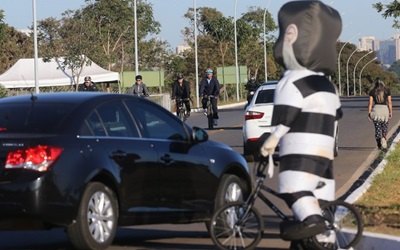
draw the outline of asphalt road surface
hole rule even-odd
[[[373,124],[367,118],[367,109],[368,101],[366,97],[343,98],[342,102],[344,116],[339,125],[339,156],[334,160],[337,196],[343,195],[351,188],[355,186],[360,182],[359,178],[370,166],[379,153],[375,144]],[[114,250],[120,249],[129,250],[167,250],[189,249],[194,250],[215,249],[203,223],[181,225],[151,225],[120,228],[113,244],[109,249]],[[0,231],[0,250],[6,249],[43,250],[55,250],[72,249],[62,228],[44,231]],[[239,153],[243,150],[242,143],[243,106],[220,110],[220,116],[219,125],[216,129],[208,131],[211,139],[226,143]],[[279,239],[278,230],[279,221],[272,212],[259,202],[256,206],[266,219],[266,230],[263,239],[257,249],[263,250],[282,249],[288,249],[288,243]],[[400,102],[400,97],[393,97],[394,116],[390,123],[390,135],[398,129],[400,116],[399,108]],[[206,128],[207,122],[203,114],[194,112],[187,122],[188,124]],[[276,188],[276,172],[274,178],[266,180],[266,185]],[[285,211],[290,212],[282,202],[277,201]],[[249,163],[250,168],[254,168],[254,163]]]

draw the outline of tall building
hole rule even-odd
[[[396,35],[389,39],[380,41],[376,39],[372,36],[367,36],[359,38],[359,44],[358,48],[363,51],[371,50],[375,51],[378,58],[382,65],[389,66],[400,59],[400,34],[396,34]]]
[[[397,59],[396,58],[396,51],[398,50],[394,39],[388,39],[390,40],[386,40],[380,41],[380,48],[377,54],[377,56],[380,62],[384,65],[390,65],[394,63]]]
[[[365,37],[361,37],[359,40],[359,49],[362,51],[371,51],[369,50],[375,51],[379,50],[379,41],[378,43],[374,36],[367,36]]]

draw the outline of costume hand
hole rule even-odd
[[[277,146],[279,142],[279,139],[273,134],[271,134],[263,144],[261,147],[260,151],[261,155],[265,157],[274,153],[275,149]]]
[[[372,121],[371,117],[371,113],[368,113],[368,120],[371,121]]]

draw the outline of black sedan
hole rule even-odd
[[[99,93],[51,93],[0,98],[0,226],[17,225],[19,221],[48,228],[55,227],[64,227],[73,245],[79,249],[105,249],[112,243],[118,226],[159,223],[173,223],[208,222],[213,211],[226,202],[244,199],[251,189],[251,183],[248,167],[243,157],[224,144],[208,140],[208,135],[204,130],[196,127],[191,128],[162,107],[146,99],[127,95]]]

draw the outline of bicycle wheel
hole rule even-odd
[[[208,125],[208,129],[213,129],[214,127],[213,115],[212,108],[211,104],[209,104],[207,108],[207,115]]]
[[[252,206],[249,210],[246,203],[238,202],[227,204],[216,211],[211,220],[211,225],[210,232],[212,240],[217,247],[222,250],[233,250],[254,249],[260,241],[263,235],[263,219],[256,209]]]
[[[363,226],[362,218],[356,207],[342,200],[337,200],[330,202],[324,202],[320,205],[323,212],[323,215],[329,222],[328,230],[324,233],[316,236],[312,238],[312,242],[319,249],[352,249],[358,243],[362,236]]]
[[[179,118],[181,121],[185,121],[186,119],[186,109],[182,103],[181,106],[179,108]]]

